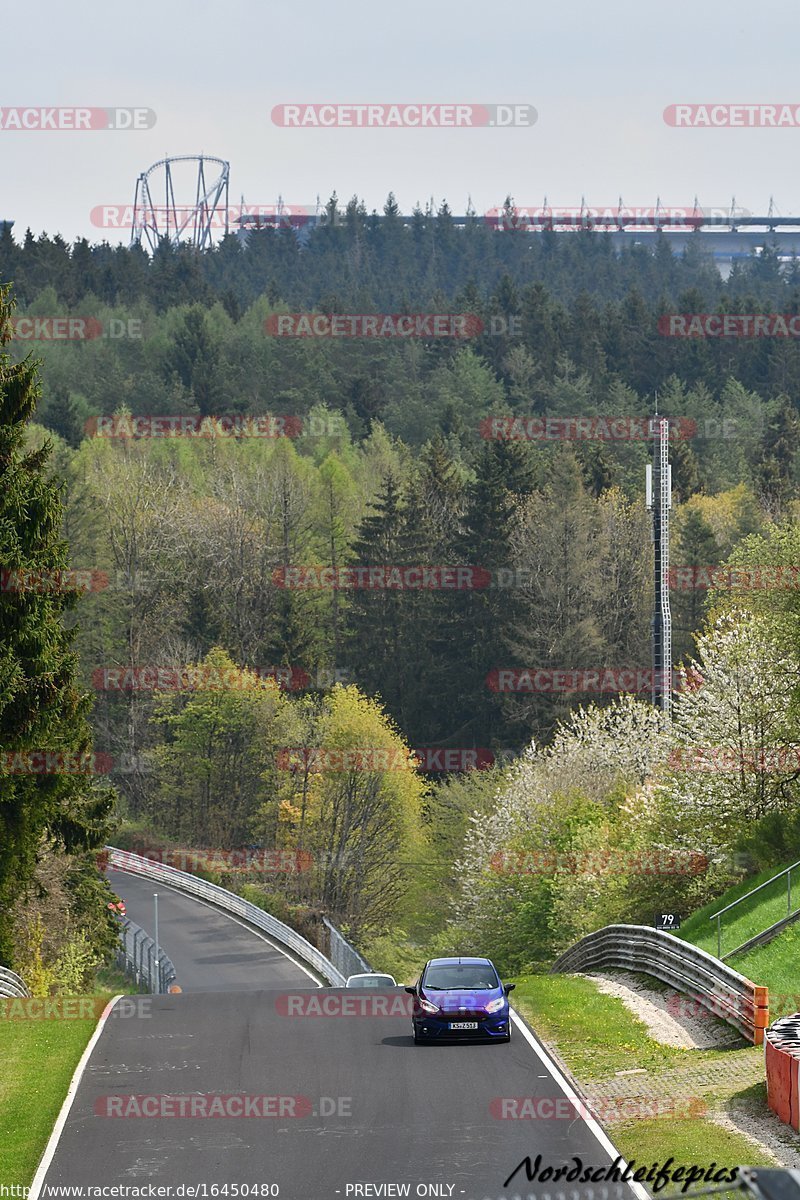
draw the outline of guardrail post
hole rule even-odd
[[[791,915],[791,867],[787,872],[787,916]]]
[[[135,973],[137,984],[141,984],[144,972],[144,937],[140,937],[137,931],[135,949]]]
[[[717,957],[721,959],[721,926],[720,915],[717,915],[716,919],[717,927]]]

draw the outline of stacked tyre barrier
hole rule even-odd
[[[765,1061],[768,1105],[780,1119],[795,1130],[800,1131],[800,1012],[778,1019],[767,1029],[765,1039]]]

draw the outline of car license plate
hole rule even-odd
[[[478,1021],[470,1022],[464,1021],[462,1022],[451,1022],[449,1025],[450,1030],[476,1030],[478,1027]]]

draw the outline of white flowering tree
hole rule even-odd
[[[609,705],[576,709],[558,729],[548,747],[530,746],[524,756],[509,769],[498,792],[493,813],[472,819],[458,866],[462,885],[454,906],[453,939],[460,933],[476,951],[492,943],[511,965],[548,957],[550,949],[583,932],[593,919],[590,914],[612,912],[615,896],[624,884],[624,871],[609,866],[609,855],[627,853],[617,843],[615,830],[624,825],[630,846],[636,842],[641,802],[626,810],[668,750],[661,718],[650,704],[625,696]]]
[[[675,696],[668,772],[662,783],[666,798],[665,813],[671,812],[676,838],[700,840],[710,853],[732,844],[740,830],[768,814],[788,810],[800,798],[800,743],[792,700],[798,683],[796,661],[779,627],[760,613],[732,608],[718,616],[709,630],[698,637],[698,661],[682,674],[687,686]],[[696,671],[703,680],[698,687],[691,681]]]

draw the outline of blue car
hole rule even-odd
[[[404,988],[414,998],[412,1016],[414,1042],[487,1039],[510,1042],[511,1032],[508,995],[515,985],[503,985],[492,962],[488,958],[469,957],[429,959],[416,985]]]

